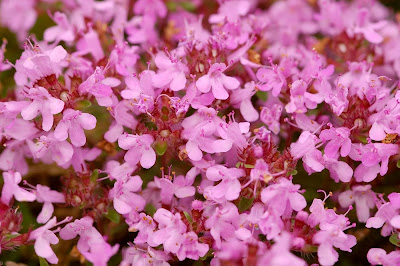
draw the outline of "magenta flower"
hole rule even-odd
[[[188,258],[194,260],[198,260],[199,258],[204,256],[208,251],[210,247],[206,244],[198,242],[198,236],[193,232],[188,232],[183,235],[184,240],[183,241],[177,253],[177,256],[180,261],[186,260],[184,259]]]
[[[207,220],[205,224],[206,228],[210,230],[211,236],[214,238],[216,247],[219,248],[221,247],[221,237],[225,240],[230,240],[235,236],[235,232],[239,225],[239,213],[237,208],[234,204],[230,202],[225,202],[221,207],[217,207],[211,216]]]
[[[168,58],[167,54],[161,52],[156,55],[155,60],[156,65],[159,69],[158,73],[154,77],[153,82],[156,88],[163,88],[168,87],[174,91],[178,91],[184,89],[186,84],[186,74],[188,70],[187,66],[183,63],[177,60],[172,58]]]
[[[11,68],[11,65],[4,63],[4,54],[6,49],[7,41],[8,40],[4,39],[1,46],[0,47],[0,72],[1,72],[5,71]]]
[[[146,203],[144,199],[140,196],[133,192],[138,192],[141,188],[143,182],[139,176],[133,176],[125,175],[124,177],[118,178],[114,185],[113,189],[110,190],[109,194],[109,198],[113,200],[113,205],[116,211],[121,214],[126,214],[132,211],[142,211]]]
[[[358,220],[365,223],[370,216],[370,209],[375,208],[376,195],[371,189],[371,185],[366,185],[364,186],[355,186],[350,190],[341,193],[338,198],[339,203],[343,207],[347,207],[355,203]]]
[[[34,248],[37,255],[44,258],[49,262],[53,264],[58,264],[58,259],[56,255],[52,249],[51,250],[50,244],[58,244],[59,240],[53,231],[49,230],[52,228],[60,224],[70,221],[73,217],[68,217],[64,220],[58,223],[57,222],[56,217],[54,217],[44,225],[32,231],[29,236],[29,240],[35,240]]]
[[[54,132],[54,137],[59,140],[63,141],[67,139],[69,134],[71,142],[74,146],[79,147],[85,145],[86,141],[86,137],[83,129],[90,130],[96,128],[96,119],[93,115],[81,112],[76,110],[70,109],[66,109],[63,113],[63,118],[58,124]]]
[[[67,15],[61,12],[55,12],[53,16],[51,17],[53,20],[57,25],[52,27],[47,28],[44,32],[44,39],[49,42],[54,42],[54,44],[58,44],[60,41],[64,41],[70,45],[75,38],[75,35],[73,27],[68,20]]]
[[[279,67],[274,66],[273,69],[267,68],[260,68],[257,72],[257,78],[261,83],[258,88],[262,91],[268,91],[272,90],[272,94],[274,97],[278,96],[282,89],[282,88],[286,86],[286,79],[283,74]]]
[[[350,152],[351,148],[350,131],[348,128],[343,127],[339,128],[335,128],[331,127],[332,128],[321,131],[319,138],[324,142],[328,142],[324,150],[326,155],[331,158],[336,158],[338,154],[340,148],[340,155],[345,158]]]
[[[166,252],[170,252],[176,254],[179,250],[184,240],[183,235],[186,231],[186,225],[182,222],[180,213],[173,214],[167,210],[160,207],[154,215],[154,219],[158,224],[158,231],[155,231],[153,235],[153,239],[155,246],[162,244]]]
[[[37,186],[36,184],[36,189],[35,193],[37,198],[36,200],[41,203],[44,203],[43,206],[42,210],[38,216],[37,218],[37,222],[43,224],[47,222],[51,217],[52,216],[54,211],[54,207],[51,203],[65,203],[65,198],[64,194],[54,190],[50,190],[50,188],[49,187],[38,184]]]
[[[384,265],[382,266],[398,265],[400,262],[400,251],[393,251],[389,253],[388,253],[384,250],[380,248],[371,248],[368,252],[367,256],[368,262],[372,265]]]
[[[196,85],[199,90],[204,93],[208,93],[211,89],[215,98],[225,100],[230,96],[226,90],[226,89],[233,90],[237,89],[241,83],[237,79],[227,76],[222,73],[227,69],[226,65],[223,63],[214,63],[210,68],[208,74],[203,76],[196,81]]]
[[[299,193],[300,185],[294,185],[292,182],[285,178],[280,178],[277,183],[269,186],[262,190],[261,195],[261,199],[267,206],[269,210],[273,210],[274,214],[281,216],[290,216],[293,210],[296,211],[300,211],[304,209],[307,205],[305,198]]]
[[[154,242],[153,232],[155,231],[157,226],[152,217],[147,215],[144,213],[140,213],[139,217],[139,221],[130,226],[129,229],[130,232],[134,232],[139,231],[137,236],[134,241],[135,244],[142,244],[147,243],[151,246],[158,246]]]
[[[278,134],[280,130],[280,120],[283,109],[282,105],[275,104],[271,106],[271,108],[266,107],[262,107],[261,110],[260,116],[260,120],[267,125],[268,129],[272,131],[274,134]]]
[[[206,174],[208,179],[212,181],[222,181],[215,186],[210,186],[204,189],[204,195],[211,200],[219,203],[223,203],[227,201],[231,201],[238,198],[241,190],[241,186],[239,180],[237,179],[245,175],[242,169],[232,168],[227,168],[221,165],[218,165],[208,168]]]
[[[148,134],[140,135],[124,134],[118,138],[118,143],[121,148],[128,151],[124,157],[125,161],[129,163],[133,166],[140,162],[141,166],[146,169],[150,168],[154,165],[156,160],[156,156],[155,152],[151,146],[154,140],[152,136]]]
[[[36,197],[36,195],[18,186],[18,185],[22,180],[21,174],[18,172],[8,171],[10,172],[3,172],[3,176],[4,184],[2,190],[1,196],[1,200],[4,204],[9,205],[12,198],[14,196],[16,200],[21,201],[26,201],[30,202],[35,201]]]
[[[39,112],[42,116],[42,127],[44,131],[49,131],[53,125],[54,120],[53,115],[59,113],[63,110],[64,106],[64,102],[51,96],[45,88],[41,87],[34,87],[27,90],[27,97],[33,101],[31,103],[21,110],[21,115],[24,120],[31,120],[35,118]]]

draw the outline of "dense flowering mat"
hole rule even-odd
[[[400,265],[400,195],[399,190],[400,144],[400,15],[376,0],[335,1],[331,0],[196,0],[190,1],[168,0],[0,0],[0,33],[3,38],[0,53],[0,167],[1,171],[0,232],[0,261],[10,266],[14,262],[45,265],[208,265],[356,265],[367,264]]]

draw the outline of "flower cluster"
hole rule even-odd
[[[67,265],[75,260],[91,262],[94,266],[113,265],[172,265],[200,260],[209,265],[332,265],[341,260],[349,264],[400,265],[400,195],[397,177],[400,155],[400,18],[377,0],[296,0],[274,1],[248,0],[103,0],[1,0],[0,5],[0,25],[7,29],[10,41],[4,39],[0,48],[1,99],[0,104],[0,163],[1,177],[0,216],[0,253],[6,256],[19,247],[31,245],[42,263]],[[14,63],[6,50],[15,36],[23,48]],[[47,20],[52,22],[44,28],[35,26]]]

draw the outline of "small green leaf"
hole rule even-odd
[[[91,182],[94,183],[97,181],[99,173],[98,169],[95,169],[92,173],[90,177]]]
[[[48,262],[46,261],[47,260],[41,257],[39,257],[39,260],[40,266],[49,266]]]
[[[184,214],[189,223],[192,224],[193,222],[192,218],[191,218],[190,214],[184,211],[183,212]]]
[[[182,8],[183,8],[188,11],[191,12],[195,11],[196,10],[196,6],[192,3],[188,1],[184,1],[186,2],[181,2],[181,4]]]
[[[200,258],[200,260],[205,261],[208,257],[212,257],[213,255],[213,251],[214,253],[213,249],[209,249],[209,250],[204,256]]]
[[[287,173],[288,176],[293,176],[297,174],[298,173],[296,169],[292,171]]]
[[[244,165],[243,164],[242,162],[238,162],[236,165],[236,168],[239,168]]]
[[[398,247],[400,247],[400,238],[399,240],[398,235],[399,234],[395,233],[391,235],[389,239],[390,242],[394,245]]]
[[[400,160],[396,162],[398,163],[396,164],[399,169],[400,167]]]
[[[109,220],[117,224],[120,222],[120,214],[119,214],[113,209],[111,207],[105,215]]]
[[[251,199],[244,197],[243,196],[240,200],[239,205],[239,212],[243,212],[250,208],[250,207],[252,204],[254,200],[254,198],[249,198]]]
[[[77,102],[75,106],[75,109],[80,110],[82,110],[86,108],[91,106],[93,104],[88,100],[84,100]]]
[[[155,149],[157,154],[161,156],[164,155],[168,147],[168,145],[166,141],[157,141],[155,145]]]
[[[153,205],[149,203],[149,205],[148,203],[145,207],[145,211],[148,215],[153,216],[155,214],[156,210],[157,209],[153,206],[155,205]]]
[[[258,91],[257,90],[256,95],[260,100],[265,101],[267,100],[267,92],[263,91]]]
[[[250,168],[251,169],[255,167],[254,165],[246,164],[244,164],[245,169],[246,168]]]

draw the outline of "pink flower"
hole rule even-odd
[[[37,222],[43,224],[47,222],[51,217],[54,211],[54,207],[51,203],[65,203],[65,198],[64,194],[54,190],[49,190],[51,189],[47,186],[42,185],[38,184],[37,186],[36,184],[36,193],[37,201],[41,203],[44,203],[43,206],[42,210],[39,214],[37,218]]]
[[[167,254],[163,251],[154,249],[148,246],[146,250],[138,246],[132,246],[123,251],[123,260],[120,265],[123,266],[139,265],[148,266],[168,266],[170,265],[167,261],[171,259],[171,256]]]
[[[195,195],[196,189],[192,185],[196,176],[200,172],[194,167],[190,170],[189,170],[185,177],[182,175],[176,176],[164,175],[159,179],[155,179],[156,184],[158,182],[161,189],[161,200],[163,204],[171,205],[174,194],[179,199],[190,197]]]
[[[308,173],[310,174],[313,172],[320,172],[325,168],[324,163],[322,157],[322,153],[317,149],[316,145],[319,141],[317,137],[313,134],[308,131],[303,131],[296,143],[291,143],[290,148],[290,152],[295,159],[303,158],[302,159]]]
[[[59,113],[63,110],[64,106],[64,102],[51,96],[45,88],[41,87],[34,87],[27,90],[27,97],[33,101],[29,105],[22,109],[21,115],[24,120],[31,120],[35,118],[39,112],[42,116],[42,127],[44,131],[49,131],[53,125],[54,120],[53,115]]]
[[[388,253],[384,250],[380,248],[372,248],[368,251],[367,256],[368,262],[372,265],[381,265],[385,266],[398,265],[400,264],[400,251],[396,250],[391,252],[387,254]]]
[[[87,260],[97,266],[107,266],[108,264],[109,259],[117,253],[119,248],[119,244],[112,246],[103,240],[104,241],[95,241],[91,239],[89,242],[90,247],[90,251],[83,251],[82,254]]]
[[[281,91],[284,86],[285,88],[286,84],[286,79],[279,67],[275,66],[272,69],[268,68],[260,68],[257,72],[257,78],[261,83],[258,88],[262,91],[268,91],[272,90],[272,96],[277,97]]]
[[[210,229],[211,236],[214,238],[216,247],[219,248],[221,247],[221,237],[226,240],[230,240],[235,237],[235,232],[239,225],[239,213],[237,208],[234,204],[230,202],[225,202],[221,207],[217,207],[214,211],[212,215],[208,218],[205,224],[205,228]]]
[[[355,203],[356,205],[356,209],[358,220],[365,223],[370,216],[370,209],[374,208],[375,206],[376,197],[375,193],[371,189],[371,185],[366,185],[364,186],[355,186],[350,190],[340,193],[338,200],[342,208],[343,207],[347,207]]]
[[[241,190],[241,185],[238,178],[246,175],[242,169],[232,168],[227,168],[221,165],[217,165],[212,167],[208,168],[206,174],[208,179],[212,181],[222,181],[215,186],[210,186],[204,189],[204,193],[205,197],[216,202],[221,203],[234,200],[238,198]]]
[[[156,55],[155,60],[156,65],[159,69],[158,73],[154,76],[153,81],[154,85],[159,88],[163,88],[168,87],[174,91],[178,91],[184,89],[186,84],[186,75],[185,75],[188,71],[186,64],[180,62],[176,59],[168,58],[166,54],[161,52]]]
[[[157,226],[152,217],[147,215],[144,213],[140,213],[139,217],[139,221],[133,224],[129,227],[129,232],[134,232],[139,231],[137,236],[135,238],[134,243],[137,244],[142,244],[147,243],[151,246],[158,246],[154,242],[153,232],[155,231]]]
[[[277,104],[275,104],[271,106],[271,108],[266,107],[262,107],[261,110],[260,116],[260,120],[267,125],[268,129],[272,131],[274,134],[278,134],[280,130],[280,120],[282,113],[283,109],[281,105]]]
[[[89,241],[92,239],[99,241],[104,241],[102,236],[93,226],[93,218],[89,217],[90,216],[86,216],[80,219],[76,219],[75,221],[68,224],[63,228],[61,229],[59,234],[61,238],[65,240],[69,240],[74,238],[79,235],[80,237],[77,244],[77,247],[80,252],[84,252],[90,250],[90,245]]]
[[[92,115],[87,113],[83,113],[79,111],[71,109],[66,109],[63,113],[63,118],[58,124],[54,132],[54,137],[59,140],[62,141],[67,139],[69,134],[71,142],[74,146],[79,147],[85,145],[86,141],[86,137],[83,129],[90,130],[95,128],[96,124],[96,118]]]
[[[84,94],[88,93],[94,96],[100,106],[107,106],[107,107],[112,105],[112,88],[117,86],[121,83],[118,79],[110,77],[105,79],[104,73],[105,75],[105,70],[99,67],[97,67],[93,74],[89,76],[86,80],[79,85],[79,90],[80,94]]]
[[[19,60],[17,60],[15,65],[16,71],[14,78],[17,84],[21,86],[29,86],[39,79],[55,74],[58,77],[61,73],[63,68],[68,64],[65,60],[68,55],[67,51],[60,45],[48,50],[43,50],[37,45],[33,46],[30,42],[30,46],[26,45],[25,50],[22,54]],[[29,79],[30,83],[27,83]]]
[[[262,255],[260,260],[258,261],[258,265],[286,265],[299,266],[303,266],[307,265],[305,261],[300,258],[296,256],[290,252],[293,241],[292,236],[287,232],[283,232],[280,236],[276,238],[275,244],[266,252]]]
[[[18,186],[18,185],[22,180],[21,174],[18,172],[8,171],[10,172],[3,172],[3,176],[4,184],[2,190],[1,196],[1,200],[4,204],[9,205],[12,198],[14,196],[16,200],[21,201],[26,201],[30,202],[35,201],[36,197],[36,195]]]
[[[367,228],[382,228],[381,232],[382,236],[389,236],[392,232],[394,228],[400,229],[400,216],[399,212],[400,206],[400,193],[391,193],[388,197],[390,201],[379,206],[378,210],[375,215],[375,216],[368,219],[366,225]]]
[[[208,74],[201,77],[196,81],[196,85],[199,90],[204,93],[208,93],[212,88],[212,92],[215,98],[225,100],[230,96],[226,90],[226,89],[233,90],[237,89],[241,83],[237,79],[227,76],[222,73],[227,69],[226,65],[223,63],[214,63],[210,68]]]
[[[373,143],[363,146],[362,144],[356,145],[353,144],[351,151],[349,155],[353,160],[363,162],[356,169],[354,173],[357,182],[370,182],[375,179],[378,173],[383,176],[387,173],[388,169],[389,158],[393,155],[397,154],[399,149],[398,145],[394,144],[378,143]]]
[[[69,44],[70,44],[74,41],[75,37],[73,26],[69,23],[67,16],[64,13],[56,11],[52,17],[53,21],[58,25],[51,27],[47,28],[44,32],[44,36],[43,37],[46,41],[51,42],[55,41],[54,42],[54,44],[58,44],[60,41],[64,41]]]
[[[330,127],[332,128],[321,131],[319,138],[324,142],[328,142],[324,150],[326,155],[331,158],[336,158],[340,148],[340,155],[345,158],[350,152],[351,148],[350,131],[348,128],[342,127],[338,128]]]
[[[304,209],[307,205],[305,198],[299,193],[300,185],[294,185],[292,182],[285,178],[280,178],[276,184],[270,185],[261,191],[261,199],[267,206],[269,210],[273,210],[274,214],[281,216],[290,216],[293,210],[296,211],[300,211]]]
[[[177,253],[177,256],[180,261],[186,260],[184,259],[188,258],[193,260],[197,260],[201,257],[205,256],[209,249],[209,247],[207,244],[201,243],[198,242],[198,236],[193,232],[189,232],[187,233],[186,233],[182,236],[184,240],[183,241]]]
[[[253,122],[257,120],[259,117],[258,111],[255,109],[251,101],[252,96],[255,94],[255,83],[253,82],[249,82],[244,85],[244,89],[240,89],[235,91],[231,96],[230,100],[231,104],[238,106],[239,106],[240,111],[245,120],[249,122]]]
[[[177,254],[183,241],[183,235],[186,231],[186,225],[182,222],[180,213],[173,214],[167,210],[160,207],[154,215],[154,220],[158,222],[158,231],[155,231],[153,235],[153,241],[156,246],[163,244],[165,251]]]
[[[58,259],[56,255],[52,249],[51,250],[50,244],[58,244],[59,240],[53,231],[49,230],[52,228],[60,224],[70,221],[73,217],[68,217],[64,220],[58,223],[57,222],[56,217],[54,217],[44,225],[32,231],[29,236],[29,240],[35,240],[34,248],[37,255],[44,258],[49,262],[53,264],[58,264]]]
[[[110,190],[109,194],[109,198],[113,200],[113,205],[116,211],[121,214],[126,214],[132,211],[142,211],[146,203],[144,199],[140,196],[133,192],[138,192],[141,188],[143,182],[139,176],[133,176],[125,175],[124,177],[118,178],[114,185],[113,189]]]
[[[118,138],[118,143],[121,148],[128,151],[124,157],[125,161],[129,163],[134,166],[139,162],[143,168],[149,169],[154,165],[156,160],[156,156],[155,152],[151,146],[154,140],[152,136],[148,134],[140,135],[124,134]]]
[[[28,145],[31,151],[34,158],[39,159],[47,163],[56,162],[60,166],[67,164],[72,158],[74,151],[72,146],[69,142],[65,141],[59,141],[55,139],[53,134],[51,131],[47,136],[43,135],[38,138],[36,142],[28,141]]]

